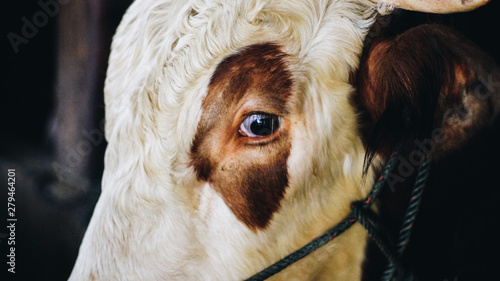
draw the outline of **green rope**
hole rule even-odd
[[[415,181],[410,199],[403,222],[401,227],[400,234],[396,248],[397,258],[400,259],[409,242],[411,231],[417,215],[422,198],[424,188],[430,172],[431,164],[430,160],[425,160],[419,168],[416,180]],[[400,267],[391,262],[390,262],[386,268],[382,276],[381,281],[388,281],[392,279],[396,271]],[[402,271],[399,275],[405,275]],[[413,278],[408,280],[414,280]]]

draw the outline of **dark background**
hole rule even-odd
[[[99,125],[104,116],[103,85],[111,40],[114,31],[131,0],[61,0],[61,2],[45,0],[39,2],[51,4],[40,5],[38,0],[25,1],[3,1],[1,5],[1,45],[2,61],[0,115],[3,122],[0,141],[0,176],[3,188],[0,196],[2,215],[0,232],[1,274],[0,280],[67,280],[78,252],[78,248],[100,191],[100,180],[103,168],[103,157],[106,144],[102,137],[102,130]],[[17,218],[15,234],[16,250],[16,274],[7,274],[6,256],[8,252],[6,223],[7,199],[7,169],[16,169],[15,217]],[[16,51],[9,39],[13,34],[24,37],[27,41],[19,44]]]
[[[42,0],[43,3],[56,3],[57,9],[51,6],[52,16],[34,1],[3,1],[1,5],[1,45],[2,61],[0,114],[2,122],[0,144],[0,179],[3,187],[0,192],[0,205],[7,210],[7,169],[16,169],[16,253],[16,275],[8,274],[6,280],[67,280],[77,254],[79,245],[99,194],[105,145],[100,127],[104,108],[102,92],[110,43],[113,33],[130,1],[108,0],[65,0],[60,5],[57,1]],[[498,15],[500,11],[498,1],[471,13],[452,15],[427,15],[416,13],[406,13],[410,23],[440,22],[458,29],[499,62],[500,45],[498,37],[500,24]],[[0,251],[2,263],[2,277],[8,268],[5,263],[7,252],[6,212],[2,210],[3,214],[0,225]],[[17,53],[8,39],[13,33],[23,37],[23,27],[30,38],[26,38],[28,42],[19,44]],[[471,196],[469,202],[461,202],[469,208],[485,204],[481,196]],[[486,188],[499,189],[499,182],[487,182],[481,182]],[[37,21],[36,30],[25,28],[26,23],[23,18],[33,24]],[[485,208],[486,212],[498,213],[494,204]],[[449,275],[449,271],[440,275],[452,280],[457,276]],[[447,269],[453,261],[442,261]],[[485,239],[495,239],[491,234]],[[487,241],[480,247],[488,247]]]

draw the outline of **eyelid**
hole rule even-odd
[[[250,116],[255,115],[263,115],[274,116],[278,116],[279,118],[278,114],[268,112],[260,111],[250,111],[242,115],[242,118],[243,120]]]

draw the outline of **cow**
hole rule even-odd
[[[489,126],[498,115],[500,99],[494,88],[484,82],[490,73],[499,73],[495,64],[474,45],[455,32],[440,25],[423,25],[398,34],[367,39],[367,34],[378,18],[389,15],[395,8],[437,13],[465,12],[476,8],[489,1],[381,1],[377,3],[366,0],[194,0],[190,1],[136,0],[127,11],[113,40],[105,87],[107,149],[101,194],[82,243],[70,280],[242,280],[250,277],[303,246],[340,222],[351,213],[352,203],[366,197],[386,161],[397,146],[409,157],[416,148],[415,139],[423,143],[425,157],[438,159],[463,146],[482,128]],[[360,224],[355,223],[332,241],[273,276],[271,280],[361,280],[367,255],[368,233]],[[394,179],[403,185],[409,181],[400,177]]]

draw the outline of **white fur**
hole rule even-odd
[[[137,0],[128,10],[114,38],[105,88],[107,149],[101,195],[86,233],[70,280],[241,280],[247,278],[307,243],[348,215],[350,202],[365,197],[370,182],[362,182],[362,161],[364,152],[357,129],[355,112],[348,101],[352,90],[348,82],[349,73],[357,67],[364,37],[373,20],[374,4],[366,0],[178,0]],[[239,221],[216,192],[207,183],[197,182],[193,169],[189,164],[189,152],[201,114],[201,103],[206,93],[210,77],[219,62],[242,47],[262,42],[276,42],[288,55],[296,86],[294,99],[302,110],[291,117],[297,123],[291,128],[292,148],[288,161],[289,185],[281,207],[265,230],[253,232]],[[357,225],[324,247],[275,276],[275,280],[359,280],[364,253],[366,233]]]

